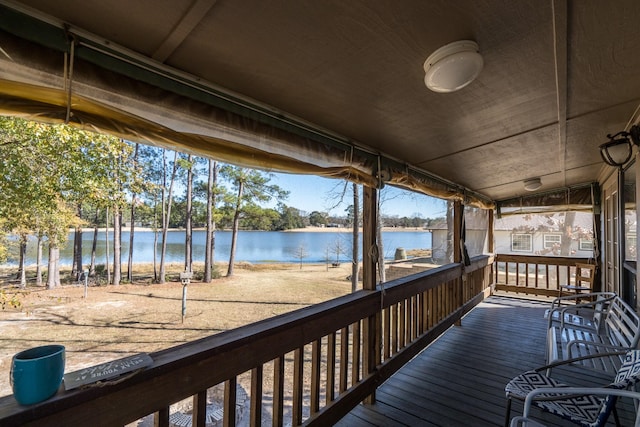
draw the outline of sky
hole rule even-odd
[[[341,216],[347,215],[345,210],[352,202],[352,191],[351,186],[347,187],[343,202],[334,208],[343,190],[345,181],[337,179],[332,179],[309,175],[278,174],[278,172],[270,182],[290,192],[288,199],[284,203],[288,206],[293,207],[310,213],[314,211],[328,212],[332,215]],[[381,200],[380,211],[384,215],[403,217],[412,217],[418,214],[423,218],[443,217],[446,213],[446,203],[442,200],[402,190],[390,186],[386,186],[381,192]]]

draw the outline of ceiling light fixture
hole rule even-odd
[[[539,189],[542,185],[540,177],[537,177],[533,178],[527,179],[523,181],[524,185],[524,189],[528,191],[534,191]]]
[[[447,93],[459,90],[470,84],[480,73],[484,64],[482,56],[480,55],[478,46],[476,42],[469,40],[463,40],[448,44],[438,49],[430,55],[424,63],[425,77],[425,84],[430,90],[441,93]]]
[[[608,165],[613,166],[621,167],[629,161],[632,155],[633,148],[633,144],[640,145],[640,127],[634,124],[629,131],[622,131],[615,134],[614,135],[608,134],[609,141],[599,146],[601,157]]]

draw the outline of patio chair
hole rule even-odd
[[[548,329],[557,321],[562,328],[566,324],[573,326],[597,330],[602,326],[602,319],[607,313],[610,304],[618,295],[614,292],[595,292],[591,293],[558,297],[553,300],[550,307],[545,312],[544,316],[548,321]]]
[[[587,359],[596,359],[600,357],[609,357],[617,355],[624,355],[624,360],[615,377],[614,381],[601,387],[608,389],[625,390],[636,384],[640,379],[640,350],[633,350],[626,352],[618,352],[595,354],[577,358],[568,359],[547,365],[524,373],[513,378],[505,387],[507,401],[505,421],[505,426],[509,425],[511,405],[514,398],[525,402],[529,394],[539,389],[563,389],[570,386],[559,381],[549,376],[552,369],[564,365],[569,365]],[[615,406],[617,396],[613,393],[603,397],[587,394],[564,396],[560,399],[554,398],[558,393],[550,393],[542,394],[535,392],[536,398],[532,400],[532,404],[546,411],[562,417],[581,426],[596,427],[603,426],[613,411],[616,425],[620,426]]]
[[[573,285],[568,284],[560,286],[559,292],[558,296],[562,296],[562,290],[573,291],[577,295],[586,292],[592,292],[592,290],[595,276],[596,264],[580,263],[576,263],[575,266],[576,271],[575,276],[575,284]]]
[[[640,427],[640,413],[637,409],[640,402],[640,393],[634,391],[604,388],[566,387],[559,388],[556,387],[552,388],[541,388],[534,390],[528,394],[525,400],[523,414],[522,416],[515,417],[511,420],[510,427],[546,427],[538,421],[531,419],[530,414],[532,406],[536,401],[540,403],[546,400],[548,402],[554,401],[558,402],[566,399],[584,395],[593,396],[598,395],[608,397],[626,397],[634,400],[634,404],[636,408],[636,415],[634,423],[634,427]]]

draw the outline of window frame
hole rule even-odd
[[[593,251],[594,249],[594,240],[592,239],[586,239],[580,238],[579,241],[579,250],[582,251]],[[587,247],[585,248],[584,246],[586,243]]]
[[[543,236],[543,247],[544,249],[548,249],[552,248],[556,244],[561,244],[562,238],[562,234],[558,233],[545,233]],[[557,237],[558,239],[557,241],[549,240],[548,241],[548,237]]]
[[[533,252],[533,235],[529,233],[512,233],[511,236],[511,251],[514,252]],[[521,236],[526,236],[528,240],[528,249],[518,249],[514,248],[514,242],[517,236],[518,237],[523,237]]]

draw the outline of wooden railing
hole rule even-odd
[[[574,284],[575,276],[575,263],[588,263],[589,258],[531,256],[504,254],[495,254],[494,279],[496,290],[547,296],[559,296],[561,285]]]
[[[147,416],[153,417],[154,426],[168,426],[176,414],[171,405],[186,399],[191,405],[180,416],[191,417],[192,425],[201,426],[211,417],[208,390],[215,386],[224,388],[220,411],[223,425],[236,425],[248,398],[249,425],[259,426],[270,417],[272,425],[329,425],[340,419],[362,400],[374,400],[376,388],[484,298],[490,292],[492,259],[488,256],[474,257],[471,265],[452,264],[388,283],[374,291],[362,291],[256,323],[152,354],[153,364],[127,379],[85,389],[61,392],[47,401],[27,407],[19,406],[11,395],[0,399],[0,426],[35,425],[75,426],[84,425],[126,425]]]

